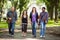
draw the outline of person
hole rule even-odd
[[[27,30],[28,18],[27,12],[28,11],[24,10],[22,16],[22,20],[21,18],[22,22],[22,36],[24,36],[25,38],[27,31]]]
[[[14,7],[11,7],[11,10],[7,12],[7,19],[9,31],[9,34],[12,36],[14,36],[14,33],[15,23],[17,19],[17,12],[16,12]]]
[[[33,7],[32,10],[31,14],[30,12],[30,16],[32,27],[32,33],[33,37],[36,37],[36,23],[38,23],[38,14],[35,7]]]
[[[48,14],[49,13],[45,12],[45,7],[42,7],[42,12],[41,12],[39,17],[40,21],[41,29],[40,33],[40,37],[45,37],[45,35],[46,25],[48,21]]]

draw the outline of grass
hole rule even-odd
[[[49,20],[47,24],[47,27],[59,26],[60,26],[60,21],[57,22],[59,23],[54,22],[54,20]]]
[[[8,26],[6,22],[0,22],[0,28],[9,28],[6,26]]]
[[[60,26],[60,21],[57,22],[59,23],[55,23],[54,20],[49,20],[47,25],[45,26],[49,27]],[[8,24],[5,22],[0,22],[0,28],[8,28]],[[21,23],[20,22],[20,18],[16,23],[16,25],[20,25]]]

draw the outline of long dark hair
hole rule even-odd
[[[35,12],[37,12],[36,9],[36,7],[33,7],[32,9],[32,13],[34,8],[35,8]]]
[[[24,11],[26,11],[26,17],[27,15],[27,10],[24,10],[22,16],[23,18],[24,14]]]

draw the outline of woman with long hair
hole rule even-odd
[[[25,10],[24,9],[22,16],[22,36],[26,36],[27,31],[27,27],[28,19],[27,11]]]
[[[35,7],[33,7],[32,10],[31,14],[30,12],[30,16],[32,27],[32,33],[33,37],[36,37],[36,23],[38,23],[38,14]]]

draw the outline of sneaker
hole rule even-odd
[[[23,36],[26,37],[26,35]]]
[[[36,36],[33,37],[36,38]]]
[[[33,38],[36,38],[36,36],[32,35]]]
[[[41,35],[40,37],[42,38],[44,36]]]
[[[7,34],[10,36],[11,36],[11,34]]]
[[[13,37],[14,37],[14,35],[10,35]]]

